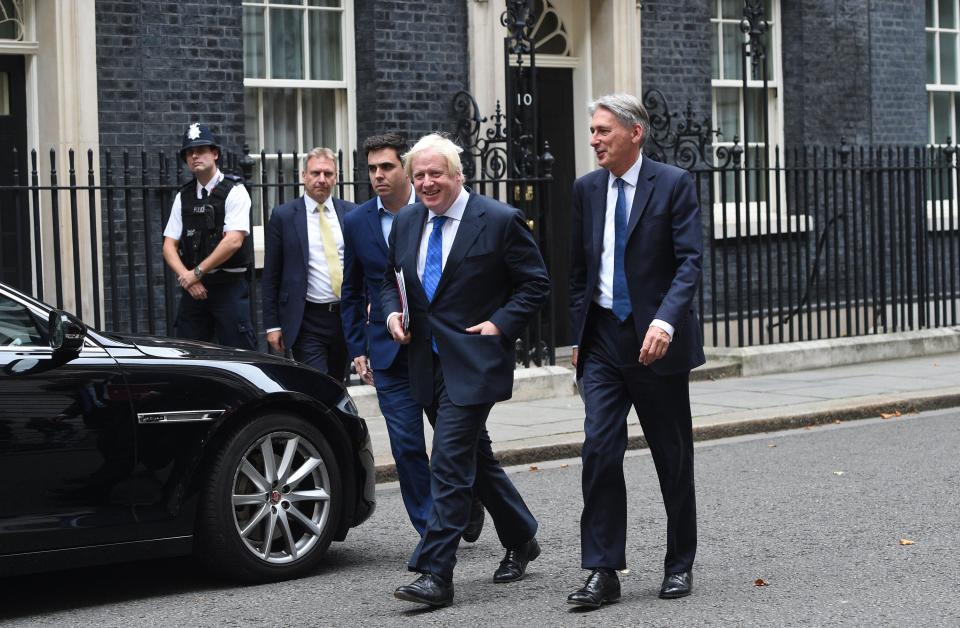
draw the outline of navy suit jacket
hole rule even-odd
[[[531,317],[546,301],[550,290],[549,276],[538,248],[519,210],[494,200],[471,193],[432,301],[428,301],[417,272],[418,252],[429,212],[422,203],[407,206],[398,213],[390,238],[390,252],[382,289],[382,317],[401,310],[394,269],[402,270],[409,300],[411,341],[408,352],[412,399],[428,407],[434,401],[433,356],[430,340],[432,334],[436,341],[448,396],[455,405],[488,404],[507,399],[512,395],[515,354],[514,344]],[[500,337],[466,333],[465,329],[487,320],[492,322],[502,331]]]
[[[385,325],[381,307],[380,293],[388,261],[388,246],[383,236],[377,201],[376,196],[344,216],[343,223],[344,247],[344,279],[341,303],[341,317],[348,350],[351,358],[367,355],[374,369],[387,369],[392,365],[398,353],[400,345],[393,340]],[[368,320],[367,303],[372,304]]]
[[[705,362],[700,325],[694,309],[694,297],[701,281],[702,233],[700,210],[694,185],[689,173],[679,168],[659,163],[644,155],[628,223],[624,265],[636,332],[641,343],[653,318],[665,321],[675,328],[674,336],[664,357],[652,363],[651,369],[662,376],[691,370]],[[582,344],[588,308],[597,290],[602,249],[609,171],[600,168],[576,180],[573,187],[573,224],[571,238],[571,263],[570,290],[571,328],[575,344]],[[583,360],[578,361],[578,373],[582,374]]]
[[[263,319],[265,329],[280,327],[286,348],[292,347],[299,333],[306,301],[309,254],[310,254],[307,233],[307,213],[303,196],[273,208],[265,232],[264,264],[261,283]],[[333,205],[343,230],[343,216],[356,206],[352,203],[334,198]]]

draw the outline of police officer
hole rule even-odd
[[[226,176],[216,166],[221,152],[217,140],[209,128],[194,122],[183,135],[180,156],[195,177],[180,189],[174,200],[169,220],[164,231],[163,257],[183,289],[175,326],[177,337],[208,341],[243,349],[256,349],[255,335],[250,320],[249,287],[245,274],[253,261],[252,239],[248,237],[251,200],[244,186],[232,177]]]

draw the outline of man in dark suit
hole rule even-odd
[[[404,158],[420,202],[400,211],[390,236],[390,254],[381,296],[384,316],[394,340],[409,345],[409,367],[412,398],[423,406],[435,425],[431,463],[433,504],[425,533],[410,559],[409,569],[422,574],[412,584],[399,587],[394,594],[400,599],[435,606],[449,605],[453,598],[452,578],[458,542],[468,521],[474,485],[493,521],[506,554],[494,574],[494,583],[521,580],[527,564],[541,552],[534,535],[538,524],[494,456],[484,424],[494,403],[512,396],[514,360],[513,343],[549,295],[549,279],[541,256],[519,210],[465,190],[458,146],[438,135],[423,136]],[[404,328],[394,268],[403,272],[410,312],[409,329]]]
[[[584,586],[567,598],[571,604],[595,607],[621,597],[616,570],[625,568],[626,522],[626,492],[622,464],[627,442],[626,420],[631,404],[635,407],[658,474],[667,516],[667,549],[660,598],[675,598],[690,594],[696,542],[696,514],[694,488],[692,430],[688,383],[690,370],[704,363],[701,332],[692,304],[701,279],[702,227],[694,183],[686,172],[640,155],[649,127],[649,117],[640,100],[629,94],[606,95],[592,104],[591,144],[601,168],[578,179],[574,184],[571,253],[570,304],[575,343],[574,362],[581,382],[585,405],[582,488],[585,503],[581,519],[582,567],[592,570]]]
[[[269,345],[277,352],[284,353],[290,349],[294,358],[341,381],[345,380],[349,363],[340,318],[340,301],[343,273],[343,216],[356,205],[330,197],[337,180],[336,154],[328,148],[315,148],[307,153],[302,179],[304,190],[303,196],[273,209],[266,230],[262,290],[263,318]]]
[[[348,351],[357,373],[365,383],[375,385],[379,405],[386,423],[405,508],[419,536],[424,533],[431,505],[429,464],[424,444],[423,406],[411,398],[407,354],[407,348],[394,342],[385,324],[380,305],[381,288],[388,261],[388,242],[395,218],[400,209],[417,201],[413,186],[403,167],[401,157],[408,147],[404,139],[395,132],[368,137],[363,144],[370,181],[378,195],[344,217],[344,277],[341,315]],[[476,541],[482,529],[484,514],[482,505],[475,498],[470,522],[462,537],[469,542]]]

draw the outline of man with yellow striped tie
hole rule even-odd
[[[336,154],[329,148],[315,148],[307,153],[302,179],[304,190],[303,196],[273,209],[265,231],[265,245],[262,284],[263,317],[268,342],[274,350],[283,353],[291,351],[294,358],[342,381],[346,378],[349,362],[340,319],[340,303],[343,274],[343,244],[342,225],[343,215],[355,207],[353,203],[333,198],[331,194],[337,182]]]

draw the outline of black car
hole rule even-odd
[[[308,367],[284,358],[192,341],[107,333],[89,329],[79,320],[0,283],[0,576],[117,561],[196,553],[210,566],[231,577],[249,581],[268,581],[298,576],[316,567],[332,540],[342,541],[350,528],[366,520],[374,510],[374,465],[368,430],[344,386]]]

